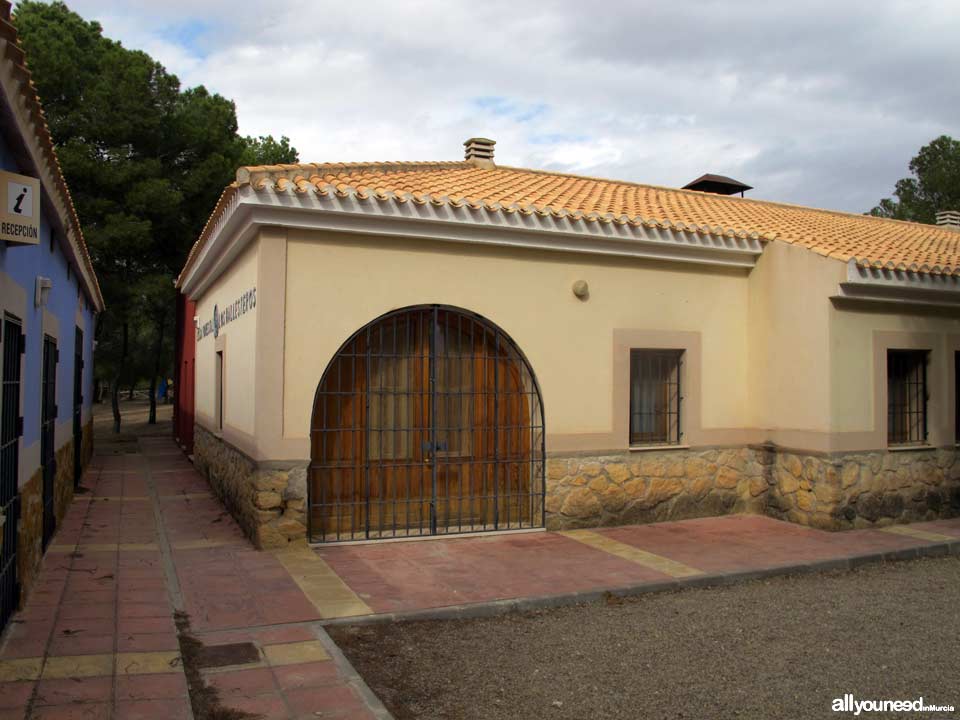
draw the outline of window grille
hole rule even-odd
[[[887,359],[888,399],[888,444],[895,445],[924,444],[928,434],[927,417],[928,398],[927,387],[927,364],[928,350],[888,350]]]
[[[683,350],[657,350],[635,349],[631,351],[630,376],[630,445],[679,444],[682,436],[681,425],[681,371]]]
[[[17,574],[17,557],[19,509],[18,481],[19,469],[19,448],[22,431],[22,418],[20,414],[22,353],[24,349],[21,320],[7,315],[3,318],[1,351],[3,360],[2,373],[2,392],[0,396],[0,511],[7,519],[0,531],[0,632],[4,629],[19,604],[20,590]]]

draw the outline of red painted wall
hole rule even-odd
[[[196,313],[196,305],[182,294],[177,294],[175,359],[176,373],[174,380],[175,401],[173,423],[173,435],[189,455],[193,452],[194,427],[195,355],[196,339],[194,317]]]

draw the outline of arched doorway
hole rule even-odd
[[[314,543],[542,527],[544,520],[544,416],[538,383],[523,354],[502,330],[478,315],[452,307],[431,305],[407,308],[386,314],[355,333],[340,349],[323,374],[316,393],[311,426],[311,461],[308,488],[310,538]]]

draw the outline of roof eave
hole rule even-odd
[[[891,268],[880,268],[865,266],[856,259],[850,259],[847,263],[846,280],[839,284],[838,291],[831,299],[838,302],[850,301],[860,303],[906,306],[922,308],[960,309],[960,276]]]
[[[634,218],[590,215],[483,204],[381,193],[366,193],[329,186],[303,191],[290,182],[255,189],[248,184],[228,191],[219,205],[219,215],[212,220],[177,281],[178,287],[190,297],[196,297],[222,269],[222,260],[238,234],[250,233],[252,226],[282,226],[400,238],[417,238],[460,243],[613,256],[748,269],[753,267],[764,246],[760,237],[718,229],[714,230]]]

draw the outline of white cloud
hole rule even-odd
[[[706,171],[727,174],[756,187],[753,196],[862,212],[891,191],[916,149],[941,133],[959,135],[960,91],[951,70],[960,64],[960,6],[951,1],[856,0],[773,3],[756,0],[655,0],[597,4],[571,0],[539,0],[535,3],[368,0],[362,4],[312,0],[268,4],[173,0],[163,4],[114,0],[73,0],[71,7],[87,18],[100,20],[107,35],[149,52],[189,85],[202,84],[236,101],[242,133],[288,135],[304,160],[459,159],[464,138],[481,134],[497,139],[497,160],[505,164],[549,168],[657,184],[681,185]]]

